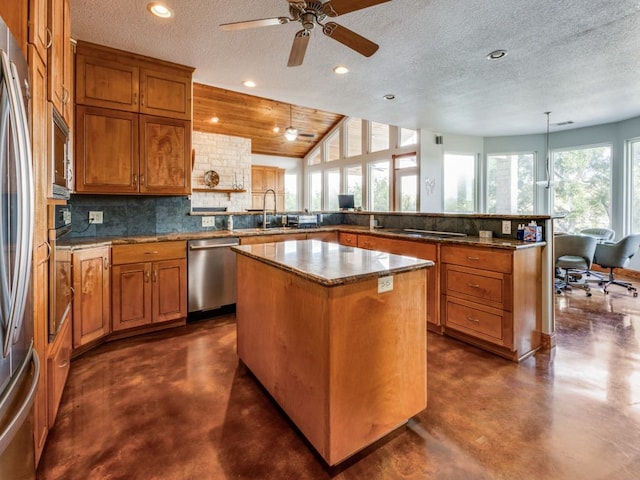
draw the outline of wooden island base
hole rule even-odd
[[[378,278],[370,278],[335,286],[328,286],[243,255],[237,255],[237,303],[238,353],[240,358],[329,465],[335,465],[389,433],[425,408],[427,396],[426,381],[425,268],[393,274],[393,291],[378,294]]]

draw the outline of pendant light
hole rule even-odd
[[[536,182],[536,185],[549,189],[553,183],[550,177],[550,157],[549,146],[550,124],[550,111],[544,113],[546,116],[546,126],[545,145],[545,149],[546,159],[545,166],[546,180]]]
[[[292,126],[292,105],[290,105],[290,126],[286,128],[284,135],[287,141],[295,141],[297,138],[298,134],[298,130]]]

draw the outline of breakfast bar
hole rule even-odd
[[[329,465],[337,464],[391,432],[426,407],[426,269],[434,265],[431,261],[313,240],[302,240],[239,246],[231,248],[237,253],[237,344],[239,357]]]

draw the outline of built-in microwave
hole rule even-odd
[[[51,197],[56,198],[68,199],[69,195],[71,175],[69,143],[69,130],[64,120],[53,107],[52,103],[49,103],[49,107],[51,122],[49,141]]]

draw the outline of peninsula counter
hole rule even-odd
[[[329,465],[335,465],[394,430],[426,407],[426,269],[434,264],[429,261],[313,240],[234,246],[237,257],[237,336],[239,357],[265,388]]]

